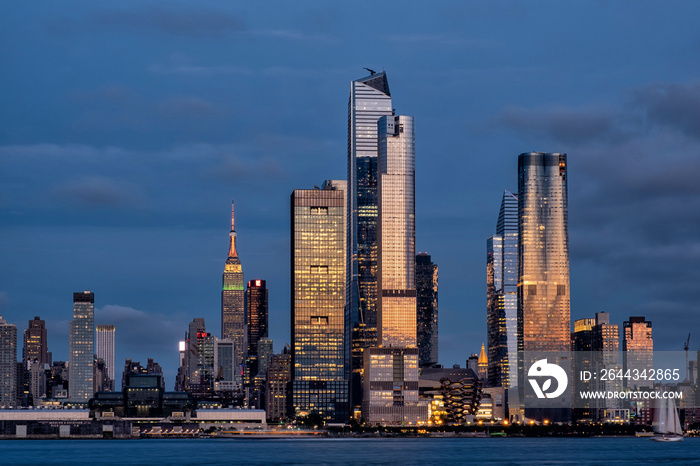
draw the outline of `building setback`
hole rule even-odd
[[[317,412],[328,422],[347,422],[349,417],[349,362],[346,357],[345,273],[346,211],[346,181],[325,181],[322,189],[294,190],[291,197],[291,287],[292,387],[293,409],[296,416]]]

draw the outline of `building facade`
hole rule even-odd
[[[519,310],[523,320],[523,351],[568,351],[570,347],[570,293],[567,167],[566,154],[533,152],[520,154],[518,161],[518,207],[519,211],[518,252],[518,282],[517,287]]]
[[[279,354],[272,355],[268,365],[266,377],[266,395],[267,419],[271,422],[282,422],[289,419],[290,403],[290,388],[292,377],[292,356],[289,348],[285,347],[284,351]]]
[[[107,369],[108,378],[112,381],[112,385],[114,386],[116,378],[115,353],[115,326],[112,324],[108,325],[97,325],[96,330],[96,354],[98,359],[102,359]]]
[[[28,322],[28,327],[24,332],[23,362],[27,368],[27,363],[35,361],[42,365],[46,364],[51,365],[51,359],[49,351],[48,353],[47,334],[44,320],[41,320],[38,316]]]
[[[653,368],[653,351],[652,322],[648,321],[642,316],[633,317],[623,323],[623,368],[624,372],[638,370],[640,374],[646,369]],[[640,380],[625,379],[625,388],[653,388],[654,384],[654,380],[638,379]]]
[[[294,413],[300,417],[317,411],[327,422],[347,422],[349,415],[349,362],[346,357],[345,273],[346,181],[326,181],[322,189],[294,190],[291,197],[291,242],[293,250],[291,257],[292,391]]]
[[[379,346],[366,349],[364,353],[364,390],[362,415],[369,424],[414,424],[428,420],[428,403],[419,400],[418,379],[417,318],[415,263],[415,149],[414,121],[411,116],[382,116],[378,122],[378,205],[379,209],[378,254],[378,312],[377,325]]]
[[[430,366],[438,363],[438,266],[432,262],[430,254],[420,252],[416,257],[416,281],[417,303],[417,343],[419,350],[420,366]]]
[[[15,324],[9,323],[0,316],[0,407],[5,408],[15,408],[17,403],[17,328]]]
[[[518,200],[517,195],[506,190],[503,195],[496,228],[496,234],[487,239],[487,320],[488,370],[488,386],[509,388],[517,386],[518,366],[518,351],[522,351],[522,340],[521,335],[522,319],[518,312],[517,289],[518,259]]]
[[[258,355],[258,344],[261,339],[268,337],[268,293],[265,280],[252,280],[248,282],[246,290],[247,324],[247,353],[249,357]]]
[[[94,298],[94,293],[87,291],[73,293],[73,319],[70,323],[69,344],[69,401],[85,403],[93,396],[93,369],[95,349]]]
[[[352,82],[348,107],[347,226],[347,263],[346,288],[350,330],[347,337],[353,342],[348,346],[349,356],[351,351],[353,376],[352,377],[353,404],[356,408],[362,402],[363,348],[377,345],[377,314],[378,298],[377,294],[378,252],[377,224],[378,214],[377,183],[378,145],[377,124],[380,117],[392,115],[392,102],[386,73],[370,71],[370,75]]]
[[[232,200],[231,213],[231,226],[228,257],[226,262],[222,280],[223,281],[221,302],[222,308],[222,339],[229,339],[234,342],[235,358],[234,364],[240,368],[246,360],[246,313],[244,303],[245,290],[244,285],[244,280],[241,262],[238,256],[236,245],[237,235],[235,229],[234,205]],[[238,370],[237,373],[237,380],[240,384],[242,379]]]

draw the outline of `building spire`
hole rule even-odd
[[[236,247],[236,237],[234,217],[234,202],[232,199],[231,214],[231,224],[230,241],[229,258],[238,258]]]

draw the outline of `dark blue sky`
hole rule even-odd
[[[395,109],[416,119],[417,250],[431,253],[440,270],[440,362],[460,364],[485,341],[485,241],[494,231],[503,189],[517,190],[517,154],[531,150],[568,153],[572,320],[606,310],[619,325],[632,314],[652,319],[656,348],[680,351],[689,330],[693,349],[700,340],[700,155],[700,5],[695,2],[568,1],[342,2],[121,2],[112,6],[67,1],[4,4],[0,47],[0,313],[22,331],[36,314],[47,320],[50,348],[56,360],[68,358],[67,330],[72,314],[72,292],[90,289],[96,293],[96,323],[116,323],[118,371],[125,357],[143,361],[152,356],[166,369],[168,387],[173,384],[178,344],[193,317],[204,317],[212,334],[220,333],[220,283],[228,245],[230,199],[235,197],[240,255],[246,279],[264,278],[270,290],[270,328],[277,352],[289,340],[289,196],[292,190],[346,177],[348,94],[351,80],[365,76],[364,67],[387,71]]]

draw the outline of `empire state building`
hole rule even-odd
[[[246,329],[244,299],[244,278],[241,263],[236,250],[236,235],[234,219],[234,205],[232,200],[231,218],[230,245],[222,281],[222,338],[234,341],[234,366],[236,370],[236,378],[240,379],[240,373],[238,369],[245,360],[246,338]]]

